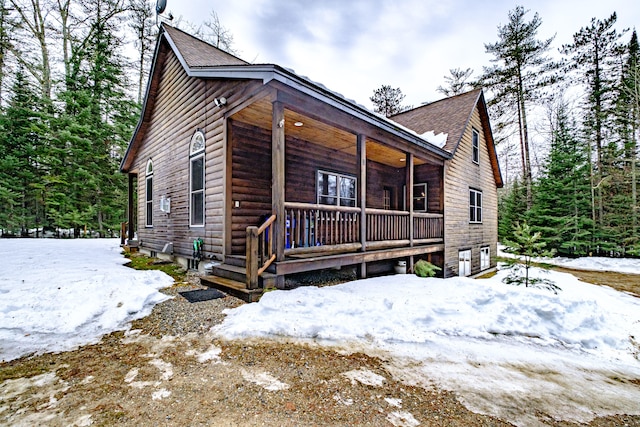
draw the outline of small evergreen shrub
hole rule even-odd
[[[419,277],[434,277],[441,269],[433,264],[424,260],[419,260],[414,266],[414,270],[415,274]]]

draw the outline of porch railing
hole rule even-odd
[[[360,230],[361,208],[332,206],[290,202],[285,202],[286,220],[285,249],[288,254],[333,250],[339,251],[362,249]],[[406,211],[397,211],[367,208],[365,212],[367,248],[410,245],[410,214]],[[443,239],[443,215],[430,213],[413,213],[413,242],[418,244]]]
[[[330,246],[350,244],[360,242],[360,208],[286,202],[285,205],[286,215],[285,249],[310,248],[318,246]]]
[[[444,223],[444,218],[442,214],[426,213],[414,213],[414,242],[420,243],[421,240],[443,239]]]
[[[249,289],[254,289],[258,288],[259,277],[271,264],[277,258],[274,249],[274,235],[272,225],[276,219],[276,215],[272,215],[259,227],[251,226],[246,229],[246,284]]]

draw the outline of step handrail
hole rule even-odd
[[[248,289],[258,289],[259,276],[271,265],[276,258],[274,247],[274,236],[273,229],[275,228],[270,226],[276,221],[276,215],[272,214],[260,227],[252,226],[246,227],[246,283]]]

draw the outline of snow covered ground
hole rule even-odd
[[[454,391],[468,409],[501,417],[521,426],[539,425],[536,411],[564,420],[586,422],[595,416],[619,413],[640,414],[640,299],[609,288],[585,284],[568,274],[553,272],[545,275],[563,289],[556,295],[546,290],[509,286],[500,282],[506,271],[492,278],[479,280],[465,278],[421,279],[408,274],[357,281],[325,288],[305,287],[290,291],[275,291],[265,294],[260,302],[229,310],[226,320],[213,330],[222,338],[264,338],[331,346],[347,352],[361,351],[381,359],[395,379],[426,387],[434,385]],[[153,306],[167,297],[156,290],[172,284],[172,279],[160,272],[131,270],[125,266],[117,240],[0,239],[0,359],[9,360],[34,352],[62,351],[99,340],[104,334],[127,327],[130,321],[148,314]],[[585,268],[622,269],[636,261],[607,260],[604,264],[591,258],[577,262]],[[534,269],[536,275],[545,274]]]
[[[587,422],[595,416],[620,413],[640,415],[640,360],[640,299],[611,289],[580,282],[572,275],[534,269],[533,274],[554,280],[562,289],[557,295],[545,290],[504,285],[500,280],[508,273],[503,271],[493,278],[476,280],[466,278],[422,279],[412,275],[398,275],[357,281],[330,287],[305,287],[290,291],[276,291],[265,294],[259,302],[227,311],[226,321],[213,329],[220,336],[227,339],[262,337],[337,347],[347,351],[361,351],[381,358],[393,376],[409,383],[428,387],[434,384],[457,393],[463,403],[471,410],[504,418],[518,425],[539,425],[535,409],[559,419]]]
[[[0,360],[8,361],[30,353],[66,351],[82,345],[99,341],[102,336],[116,330],[126,329],[130,321],[148,315],[154,305],[168,298],[157,290],[173,284],[173,279],[160,271],[137,271],[124,266],[127,261],[121,254],[119,239],[87,239],[65,240],[43,239],[0,239]]]
[[[575,258],[575,259],[563,257],[555,257],[553,258],[535,258],[535,262],[551,264],[574,269],[600,271],[616,272],[634,274],[640,274],[640,259],[624,258],[588,257]],[[504,252],[504,246],[498,246],[498,255],[504,257],[516,258],[516,255]]]

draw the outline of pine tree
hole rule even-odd
[[[531,223],[534,230],[541,232],[548,247],[566,255],[588,255],[592,243],[590,211],[589,161],[584,142],[577,137],[576,124],[569,116],[567,107],[562,101],[556,108],[554,113],[555,117],[550,151],[542,172],[542,176],[535,187],[535,196],[531,214]]]
[[[447,97],[458,95],[464,93],[472,87],[470,80],[473,70],[470,68],[463,70],[459,68],[449,69],[450,75],[444,77],[447,86],[438,86],[437,91],[443,94]]]
[[[150,62],[157,31],[154,12],[147,0],[130,0],[130,16],[129,27],[135,32],[135,45],[138,51],[137,63],[138,85],[138,95],[137,102],[141,104],[144,87],[148,73],[147,67]]]
[[[498,237],[500,241],[513,238],[513,232],[515,224],[526,220],[527,216],[526,197],[526,188],[516,179],[510,187],[503,190],[500,193],[498,209]]]
[[[8,107],[5,112],[0,118],[0,150],[2,154],[0,158],[0,197],[5,203],[0,204],[0,227],[25,236],[29,233],[30,229],[39,227],[43,221],[41,195],[37,190],[37,186],[42,180],[43,135],[45,132],[42,125],[41,107],[39,100],[29,83],[23,70],[19,69],[16,74]]]
[[[498,42],[484,45],[486,52],[494,55],[492,67],[485,67],[484,74],[480,79],[483,84],[488,85],[493,92],[493,98],[488,104],[495,107],[500,117],[498,128],[508,127],[505,120],[510,123],[516,121],[520,140],[523,180],[526,191],[527,208],[532,206],[532,177],[529,140],[528,104],[539,97],[541,89],[555,81],[551,73],[555,66],[546,55],[554,38],[538,41],[537,34],[542,22],[537,12],[531,21],[525,21],[525,15],[529,12],[520,5],[509,12],[509,23],[498,27]]]
[[[617,16],[614,12],[610,17],[602,21],[592,18],[590,26],[581,28],[573,37],[573,44],[563,45],[561,52],[571,57],[571,66],[578,71],[575,80],[578,84],[586,84],[587,95],[584,110],[585,119],[583,124],[585,137],[595,148],[595,164],[592,168],[591,186],[593,187],[592,218],[601,229],[604,224],[604,189],[608,183],[603,179],[608,175],[605,166],[613,160],[605,157],[607,130],[611,125],[611,121],[613,109],[614,90],[617,78],[616,71],[620,58],[620,51],[619,40],[621,36],[613,27],[617,20]],[[598,230],[596,234],[600,234],[602,230]]]
[[[381,87],[375,90],[373,96],[369,97],[374,106],[374,111],[388,117],[403,112],[413,107],[410,106],[403,106],[402,103],[405,97],[400,88],[393,88],[388,85],[382,85]]]
[[[623,239],[626,247],[631,247],[631,251],[640,254],[639,220],[637,189],[638,179],[637,175],[638,151],[638,144],[640,137],[640,49],[635,29],[626,50],[627,59],[623,68],[621,81],[617,91],[616,110],[616,128],[622,144],[624,161],[623,173],[630,181],[625,187],[626,192],[630,195],[629,207],[623,210],[629,213],[631,229]]]
[[[503,280],[508,284],[521,285],[544,288],[556,292],[561,289],[552,281],[547,279],[530,279],[529,272],[534,258],[539,257],[548,257],[553,255],[553,251],[547,250],[545,242],[540,232],[534,232],[526,221],[522,223],[516,223],[513,232],[513,240],[509,240],[505,242],[507,252],[520,256],[521,261],[523,261],[525,269],[525,274],[524,278],[520,276],[517,267],[520,263],[514,263],[511,265],[513,272]]]

